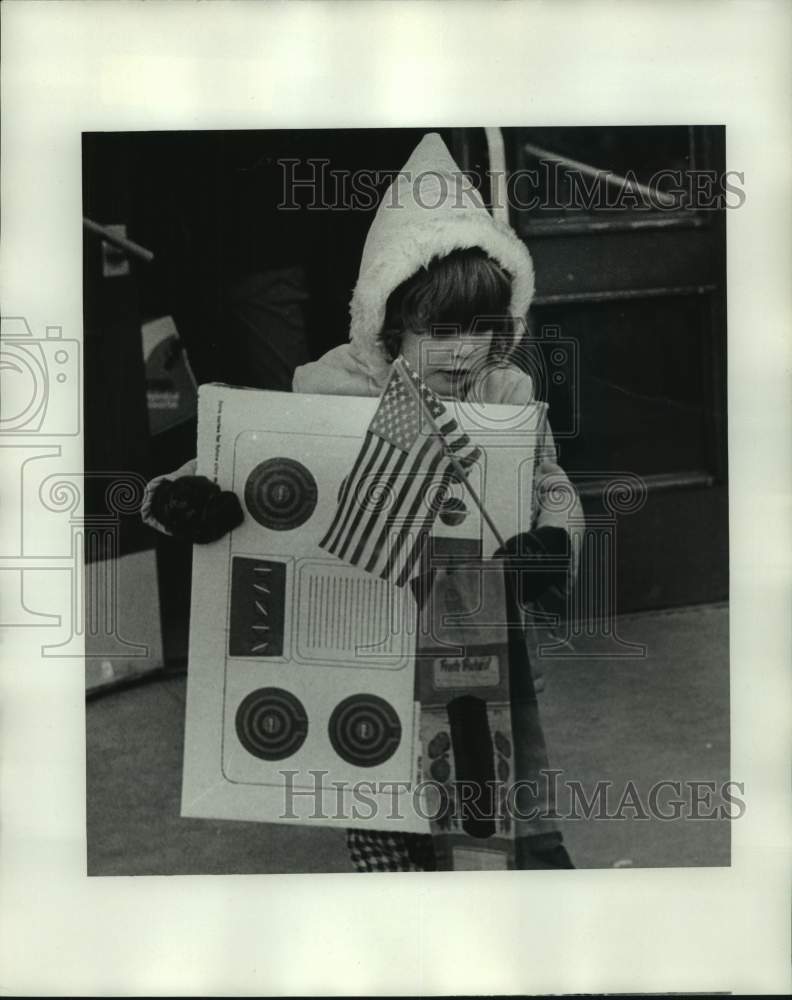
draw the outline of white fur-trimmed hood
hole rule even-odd
[[[435,258],[457,250],[479,247],[500,264],[512,277],[511,315],[519,318],[527,314],[534,292],[534,271],[530,255],[525,245],[509,226],[496,222],[489,214],[478,192],[464,176],[437,133],[428,133],[420,142],[382,200],[369,231],[363,252],[358,280],[350,304],[352,349],[358,360],[379,383],[387,361],[378,339],[384,322],[387,298],[396,287]]]

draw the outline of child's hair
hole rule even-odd
[[[485,316],[488,322],[480,330],[492,329],[494,333],[490,355],[505,354],[511,346],[513,326],[508,314],[511,297],[511,275],[478,247],[454,251],[445,256],[433,258],[426,268],[422,268],[392,291],[388,298],[381,340],[390,360],[398,357],[404,332],[429,333],[436,327],[458,328],[463,334],[470,332],[475,320]]]

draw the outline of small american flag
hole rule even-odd
[[[402,587],[409,581],[451,481],[458,478],[449,455],[453,455],[464,471],[481,456],[451,417],[441,400],[424,384],[402,356],[392,367],[392,372],[356,460],[340,491],[338,510],[320,546],[345,561]]]

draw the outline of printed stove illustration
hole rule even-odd
[[[233,490],[243,498],[247,518],[231,539],[230,592],[223,767],[228,780],[282,785],[284,766],[298,770],[294,786],[312,788],[315,781],[309,770],[327,769],[327,782],[371,780],[373,767],[378,767],[377,780],[410,781],[415,757],[413,668],[415,644],[414,603],[411,593],[319,549],[347,474],[353,466],[370,413],[358,412],[358,436],[339,435],[326,425],[322,434],[279,430],[243,431],[233,441]],[[469,524],[481,540],[480,514],[443,526],[471,540]],[[441,502],[452,507],[450,491]],[[248,553],[267,552],[266,559]]]
[[[421,754],[415,667],[417,609],[412,592],[322,548],[379,400],[276,393],[212,385],[200,387],[198,469],[241,498],[246,516],[239,528],[214,545],[195,546],[182,815],[386,828],[426,832],[429,827],[410,801]],[[430,539],[441,547],[457,540],[466,552],[481,553],[486,529],[460,484],[447,483],[442,490],[430,490],[421,502],[438,505]],[[404,485],[395,474],[386,492],[361,478],[359,510],[381,512],[389,530],[383,534],[415,531],[416,511],[396,502]],[[468,472],[481,497],[487,494],[485,454]],[[359,783],[368,783],[371,806],[354,810]]]

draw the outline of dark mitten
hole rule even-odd
[[[563,590],[568,573],[570,556],[570,541],[568,533],[561,527],[545,526],[511,537],[494,555],[506,557],[508,567],[517,574],[519,599],[521,604],[538,601],[549,589]]]
[[[204,544],[215,541],[241,524],[244,516],[240,502],[234,493],[220,490],[219,486],[204,476],[183,476],[173,480],[163,480],[157,487],[152,498],[151,513],[174,537],[191,542]]]

